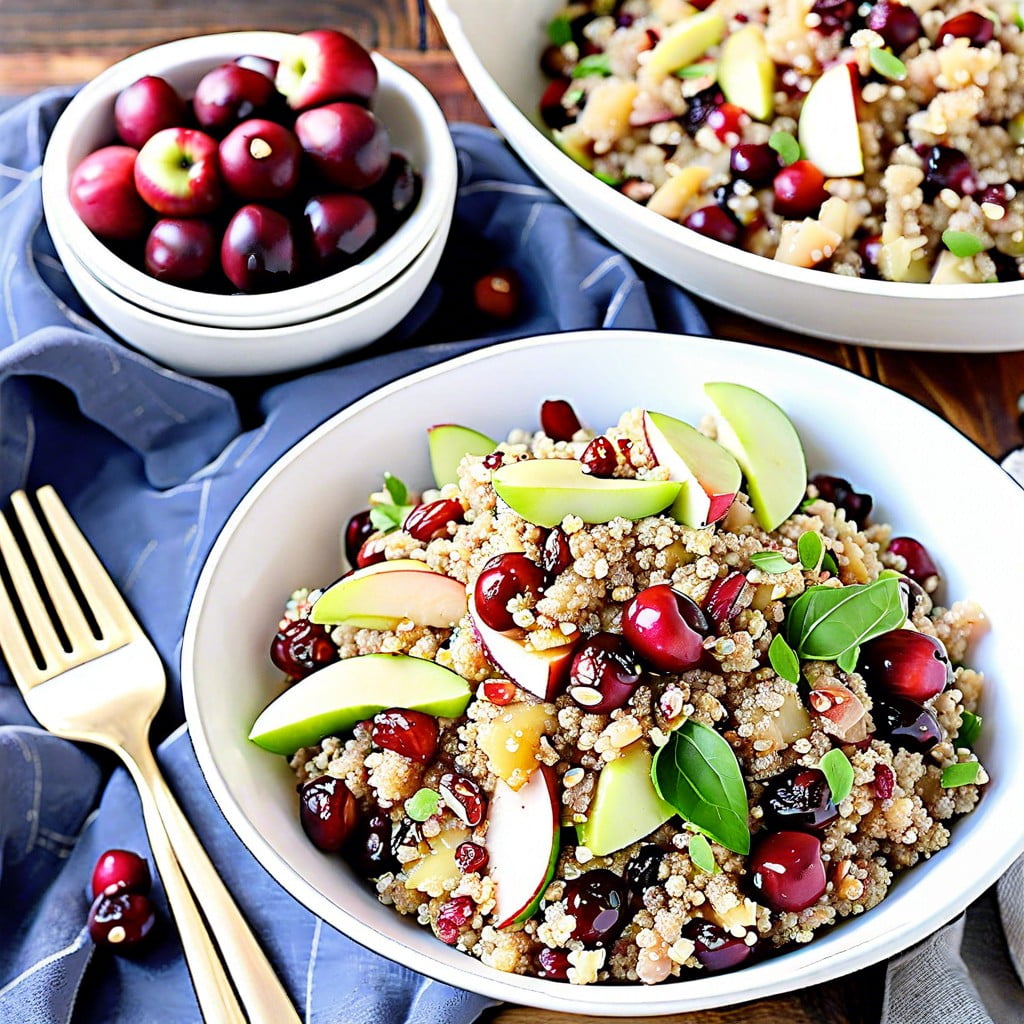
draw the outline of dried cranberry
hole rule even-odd
[[[92,893],[95,898],[102,893],[112,894],[118,891],[148,893],[151,887],[151,876],[148,862],[136,853],[121,849],[112,849],[101,854],[97,861],[92,874]]]
[[[810,11],[821,19],[817,29],[826,36],[839,31],[846,32],[851,28],[855,17],[857,6],[855,0],[816,0]]]
[[[940,640],[929,635],[908,629],[897,629],[883,634],[861,645],[858,668],[872,692],[890,698],[894,697],[922,703],[944,691],[953,682],[953,670],[944,646]]]
[[[911,537],[895,537],[890,540],[888,551],[892,554],[901,557],[905,560],[904,572],[907,577],[920,583],[926,591],[933,591],[939,580],[938,568],[924,545]]]
[[[595,713],[605,713],[618,709],[627,703],[641,677],[635,654],[623,637],[617,634],[597,633],[583,642],[574,654],[569,673],[568,694],[578,706]]]
[[[364,568],[370,565],[377,564],[384,561],[386,557],[386,545],[388,540],[387,535],[375,530],[364,542],[357,553],[355,562],[356,568]]]
[[[610,440],[604,434],[594,438],[584,450],[580,458],[584,472],[596,477],[608,478],[613,476],[618,463],[615,448]]]
[[[704,124],[711,112],[723,102],[723,96],[717,85],[713,85],[688,98],[688,109],[683,116],[683,124],[689,134],[694,136]]]
[[[541,556],[541,566],[544,572],[546,581],[548,584],[573,563],[573,559],[568,538],[564,531],[559,527],[555,527],[549,533],[545,540]]]
[[[486,811],[486,800],[477,784],[472,780],[452,772],[447,772],[441,775],[438,785],[438,789],[445,804],[459,817],[462,822],[472,828],[480,824]]]
[[[699,918],[693,918],[683,927],[683,934],[694,942],[696,956],[705,969],[712,971],[723,971],[737,966],[747,960],[753,953],[755,945],[747,945],[744,939],[732,936],[710,920]]]
[[[271,646],[270,657],[275,666],[290,677],[300,679],[339,659],[339,653],[324,626],[306,619],[288,621],[277,633]]]
[[[507,552],[488,561],[478,577],[474,586],[474,600],[476,611],[485,624],[494,630],[507,631],[516,627],[512,614],[508,609],[509,602],[520,595],[529,595],[536,601],[542,593],[545,581],[543,569],[524,554],[517,552]]]
[[[388,872],[398,870],[399,865],[392,848],[393,831],[391,818],[385,813],[378,813],[360,822],[356,827],[346,847],[346,854],[358,872],[367,879],[375,879]]]
[[[624,877],[631,888],[637,893],[641,895],[647,890],[658,883],[659,870],[666,852],[654,844],[645,844],[634,854],[626,864],[624,870]]]
[[[504,706],[510,703],[516,696],[517,688],[514,683],[507,680],[487,680],[483,685],[482,689],[484,698],[497,705]]]
[[[780,168],[777,154],[767,143],[742,143],[733,148],[730,155],[730,167],[734,176],[745,180],[753,184],[762,184],[770,181]]]
[[[515,317],[520,309],[523,289],[519,276],[511,268],[502,268],[484,275],[475,282],[473,294],[475,307],[486,315],[499,320],[509,320]]]
[[[424,764],[430,763],[437,751],[439,733],[437,719],[431,715],[409,709],[393,708],[378,713],[374,716],[371,734],[372,743],[383,749],[387,749]]]
[[[704,655],[703,641],[712,630],[704,613],[692,599],[666,584],[658,584],[640,592],[624,609],[622,617],[622,633],[635,651],[655,668],[664,671],[683,671],[696,665]]]
[[[569,971],[572,965],[568,958],[568,953],[564,950],[548,948],[543,948],[538,955],[538,967],[537,976],[549,980],[567,980]]]
[[[359,811],[356,799],[342,779],[324,775],[308,781],[301,786],[299,805],[301,826],[309,839],[318,849],[327,852],[337,852],[344,846],[357,824]]]
[[[894,774],[891,768],[887,764],[879,763],[875,766],[873,783],[876,796],[881,800],[885,800],[892,797],[894,792],[895,780]]]
[[[683,226],[712,239],[728,245],[735,245],[740,235],[740,228],[736,221],[719,205],[711,204],[691,212],[682,222]]]
[[[603,944],[613,938],[625,923],[628,890],[625,880],[607,869],[594,869],[566,882],[564,889],[564,899],[567,913],[575,919],[571,937],[587,944]]]
[[[101,892],[95,899],[88,914],[88,928],[90,936],[97,945],[103,945],[115,951],[126,951],[142,944],[151,932],[156,921],[155,910],[150,898],[143,893],[119,891],[112,894]]]
[[[814,164],[807,160],[798,160],[778,172],[773,181],[774,210],[785,218],[802,218],[817,213],[820,207],[829,197],[824,187],[825,176]]]
[[[344,539],[345,552],[348,563],[352,566],[356,565],[358,553],[365,541],[375,532],[375,528],[371,522],[369,509],[357,513],[350,518],[345,528]]]
[[[814,485],[822,499],[831,503],[845,511],[848,520],[853,520],[859,525],[865,525],[870,515],[873,504],[872,498],[869,494],[855,491],[851,483],[844,478],[823,474],[819,474],[811,478],[810,483]]]
[[[581,428],[581,423],[574,409],[568,401],[561,399],[550,399],[543,401],[540,410],[540,424],[543,431],[548,437],[555,441],[570,441]]]
[[[897,54],[906,49],[924,35],[919,18],[913,8],[897,0],[879,0],[872,8],[868,16],[867,27],[881,35],[888,46]]]
[[[475,911],[475,904],[469,896],[455,896],[441,905],[435,927],[435,932],[442,941],[449,945],[455,945],[468,924],[473,918]]]
[[[800,911],[814,904],[824,892],[827,883],[819,839],[807,833],[794,831],[781,831],[766,835],[751,853],[750,866],[752,884],[761,900],[777,912]]]
[[[765,809],[764,824],[769,830],[781,830],[793,828],[820,831],[838,817],[838,811],[831,797],[831,792],[825,776],[820,770],[796,765],[769,780],[766,784],[762,802]]]
[[[454,853],[454,858],[460,870],[466,874],[482,871],[488,861],[488,853],[484,847],[476,843],[468,841],[459,844]]]
[[[871,713],[877,736],[889,742],[891,746],[924,753],[946,738],[934,714],[927,709],[910,701],[898,700],[890,701],[874,700]]]
[[[402,529],[416,540],[426,543],[438,536],[444,534],[449,523],[462,521],[465,512],[460,501],[452,499],[441,499],[416,506],[408,513],[403,523]]]
[[[485,456],[482,461],[482,465],[487,469],[493,471],[499,469],[504,463],[504,453],[500,451],[495,451]]]
[[[738,603],[746,581],[745,573],[734,571],[723,577],[718,578],[711,585],[704,600],[704,607],[708,616],[719,630],[738,613]]]
[[[969,40],[971,46],[982,47],[993,39],[995,26],[991,19],[976,11],[967,10],[945,21],[937,33],[937,45],[940,47],[948,45],[958,38],[965,38]]]
[[[944,189],[948,188],[959,195],[971,195],[979,188],[970,160],[958,149],[941,145],[926,147],[923,156],[925,167],[925,177],[921,186],[926,200],[930,202]]]

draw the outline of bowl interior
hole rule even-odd
[[[380,952],[440,979],[518,1003],[610,1015],[661,1014],[736,1002],[827,980],[895,953],[950,919],[998,875],[1024,846],[1024,826],[1015,807],[1024,779],[1016,741],[1024,727],[1024,702],[1016,685],[1019,580],[1024,572],[1024,553],[1004,532],[1024,514],[1024,493],[992,461],[936,416],[891,391],[824,364],[770,349],[644,332],[590,331],[516,342],[474,353],[385,387],[327,422],[298,444],[271,469],[236,509],[209,557],[192,604],[182,654],[183,685],[192,738],[213,793],[229,821],[260,861],[289,892],[336,927]],[[716,379],[736,380],[766,392],[790,414],[805,443],[810,471],[839,472],[876,497],[876,518],[924,540],[940,563],[949,596],[977,598],[992,623],[970,657],[990,680],[982,709],[987,725],[980,748],[993,780],[978,809],[956,825],[952,846],[907,874],[880,906],[784,956],[731,974],[639,989],[632,987],[578,987],[501,974],[449,948],[377,902],[337,859],[323,857],[307,843],[297,821],[293,782],[284,760],[265,754],[246,740],[247,729],[281,684],[265,653],[284,601],[294,588],[333,580],[341,570],[340,530],[387,469],[416,486],[430,481],[424,429],[437,422],[460,422],[502,437],[513,426],[532,426],[553,379],[588,423],[603,429],[631,406],[655,407],[694,421],[710,409],[701,384]],[[282,540],[279,526],[299,509],[301,527]]]

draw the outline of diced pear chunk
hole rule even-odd
[[[718,44],[725,35],[726,22],[720,13],[709,11],[703,11],[678,21],[666,30],[650,53],[643,67],[643,74],[652,84],[657,84],[679,69],[693,63],[710,48]]]
[[[630,132],[629,117],[639,90],[636,82],[608,77],[590,92],[585,106],[577,122],[582,133],[596,143],[612,145]]]
[[[769,727],[775,744],[775,749],[782,749],[799,739],[809,737],[812,731],[812,724],[810,716],[800,699],[798,692],[794,689],[786,693],[782,707],[778,710],[778,715],[771,718]]]
[[[930,268],[927,260],[922,258],[914,258],[917,251],[927,245],[927,240],[922,236],[911,238],[900,235],[888,241],[883,231],[883,242],[879,252],[879,272],[884,279],[896,282],[925,283],[930,280]]]
[[[971,284],[980,282],[980,278],[976,271],[972,260],[960,258],[950,251],[944,249],[939,255],[932,273],[931,284]]]
[[[687,206],[697,194],[701,186],[710,173],[710,168],[692,165],[683,168],[675,175],[667,179],[652,195],[646,204],[648,208],[672,220],[680,220]]]
[[[515,790],[521,789],[538,765],[537,756],[543,734],[554,731],[555,724],[548,705],[541,703],[535,704],[516,703],[506,706],[500,716],[478,727],[477,743],[488,757],[490,770]]]
[[[574,122],[552,132],[553,139],[558,147],[575,162],[587,170],[591,170],[593,166],[591,138],[585,134],[578,122]]]
[[[790,265],[810,268],[832,256],[842,239],[841,235],[820,221],[812,218],[806,218],[802,222],[790,221],[784,222],[780,235],[780,240],[774,259]]]

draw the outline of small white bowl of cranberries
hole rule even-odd
[[[320,319],[350,312],[406,275],[414,279],[388,307],[396,320],[382,325],[384,334],[415,303],[431,274],[408,274],[420,259],[439,257],[438,236],[446,237],[454,205],[456,174],[455,151],[440,108],[417,79],[336,29],[319,29],[295,35],[266,32],[227,33],[180,40],[132,55],[104,72],[74,96],[53,130],[43,166],[43,204],[48,228],[70,278],[106,325],[138,347],[137,310],[173,335],[180,323],[189,327],[182,369],[211,375],[246,372],[243,356],[233,350],[226,364],[217,349],[244,345],[248,331],[301,328],[282,350],[278,363],[252,372],[292,369],[338,355],[349,346],[350,331],[315,331]],[[305,324],[317,336],[308,351],[301,342]],[[214,347],[197,356],[207,326]]]

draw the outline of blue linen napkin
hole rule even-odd
[[[0,112],[0,502],[15,488],[55,484],[161,653],[169,673],[169,696],[154,729],[160,762],[193,825],[307,1021],[355,1024],[469,1024],[490,1001],[429,980],[362,948],[305,910],[266,875],[226,824],[209,794],[183,727],[178,672],[181,634],[196,578],[219,529],[241,497],[275,459],[318,423],[372,389],[424,366],[505,338],[602,325],[706,334],[706,323],[688,296],[662,279],[639,271],[583,225],[528,173],[490,131],[470,126],[452,128],[459,153],[460,189],[451,239],[432,285],[408,318],[361,359],[290,379],[237,381],[219,387],[166,370],[112,339],[95,324],[65,277],[42,220],[39,180],[44,143],[68,96],[54,90]],[[77,747],[38,730],[0,663],[0,1022],[76,1021],[116,1024],[190,1024],[200,1017],[158,880],[154,891],[165,927],[145,956],[118,959],[93,948],[84,927],[92,865],[106,847],[148,850],[136,794],[125,773],[94,749]],[[497,265],[513,266],[525,283],[521,317],[499,328],[473,311],[468,292],[473,278]]]

